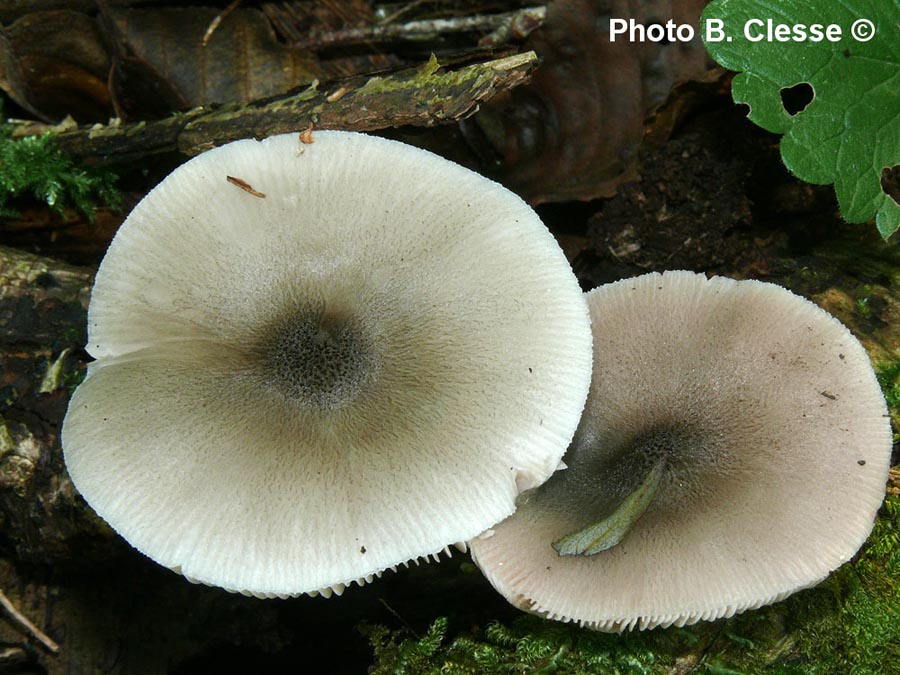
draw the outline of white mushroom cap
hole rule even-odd
[[[884,494],[891,449],[891,433],[885,404],[864,349],[845,327],[814,304],[772,284],[706,277],[686,271],[644,276],[604,286],[588,293],[595,339],[594,377],[584,416],[565,461],[569,468],[520,498],[516,514],[470,544],[474,558],[494,586],[515,605],[538,614],[607,631],[685,624],[722,617],[773,602],[820,581],[854,554],[868,536]],[[559,555],[552,544],[604,518],[641,485],[660,458],[666,468],[654,500],[617,545],[594,555]]]
[[[591,334],[586,302],[561,251],[532,209],[499,185],[432,154],[392,141],[345,132],[317,132],[311,145],[301,145],[296,134],[236,142],[201,155],[180,167],[138,205],[117,234],[97,275],[89,315],[89,351],[96,359],[71,402],[62,434],[66,463],[75,485],[93,508],[137,549],[194,580],[260,595],[287,595],[341,588],[403,562],[436,554],[454,542],[468,539],[512,513],[517,492],[542,482],[556,469],[578,423],[590,382]],[[227,176],[243,180],[264,198],[227,181]]]

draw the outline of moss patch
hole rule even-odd
[[[882,388],[884,394],[892,416],[895,421],[900,417],[900,361],[879,364],[875,368],[879,383]]]
[[[120,196],[115,186],[116,177],[108,171],[78,166],[56,148],[52,133],[13,139],[11,125],[0,124],[0,217],[16,216],[16,211],[8,205],[11,200],[21,195],[31,195],[61,213],[68,207],[74,207],[89,219],[93,218],[93,207],[96,202],[116,208],[120,205]]]
[[[422,638],[403,637],[402,633],[393,633],[383,626],[368,627],[364,629],[375,651],[376,664],[372,675],[404,674],[503,675],[521,673],[564,673],[579,674],[596,673],[648,675],[659,671],[659,663],[671,664],[675,662],[674,654],[661,652],[656,655],[639,636],[620,637],[592,632],[530,616],[523,616],[508,626],[494,622],[475,635],[461,635],[447,641],[448,619],[439,617]],[[667,633],[674,649],[681,638],[696,642],[695,638],[682,631]]]
[[[358,96],[379,95],[387,92],[408,91],[418,100],[427,105],[434,105],[445,100],[450,101],[459,88],[478,88],[495,77],[495,64],[472,66],[453,71],[440,72],[441,65],[433,54],[428,61],[407,78],[389,78],[373,77],[354,94]],[[444,91],[443,95],[434,94],[438,91]]]

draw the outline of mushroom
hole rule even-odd
[[[300,146],[297,134],[239,141],[201,154],[176,170],[139,203],[118,232],[97,274],[89,311],[89,353],[96,358],[70,403],[62,434],[66,464],[76,486],[91,506],[139,551],[195,581],[262,596],[341,592],[350,582],[364,583],[388,568],[444,551],[448,544],[469,539],[511,513],[518,491],[542,483],[556,468],[575,431],[590,383],[591,333],[586,302],[561,250],[535,213],[518,197],[490,180],[423,150],[383,139],[345,132],[316,132],[315,144]]]
[[[595,340],[594,375],[585,413],[564,461],[568,467],[543,485],[520,496],[517,513],[471,543],[473,557],[493,585],[515,606],[547,617],[605,631],[687,624],[724,617],[770,603],[819,582],[856,552],[869,534],[885,491],[891,448],[891,433],[885,403],[863,347],[842,324],[814,304],[772,284],[704,276],[688,272],[653,273],[597,288],[588,294]]]

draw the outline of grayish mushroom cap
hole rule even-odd
[[[194,580],[263,596],[334,590],[470,538],[512,513],[517,492],[541,483],[556,469],[578,423],[591,378],[591,333],[586,302],[559,247],[533,211],[515,195],[489,180],[425,151],[384,139],[342,132],[316,132],[312,145],[301,145],[296,134],[235,142],[199,156],[176,170],[138,205],[120,229],[97,275],[89,313],[89,351],[96,359],[71,402],[62,433],[66,463],[75,485],[93,508],[137,549]],[[262,198],[226,180],[228,175],[249,184]]]
[[[564,459],[569,468],[520,498],[517,513],[470,544],[474,558],[493,585],[513,604],[538,614],[606,631],[685,624],[724,617],[769,603],[816,583],[853,556],[869,534],[885,491],[891,448],[891,433],[884,400],[864,349],[842,324],[812,303],[775,285],[678,272],[647,275],[597,288],[588,294],[595,340],[594,376],[583,420]],[[641,485],[661,458],[666,468],[654,500],[617,545],[594,555],[559,555],[552,544],[604,518]]]

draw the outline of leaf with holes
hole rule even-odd
[[[889,169],[900,164],[900,30],[897,23],[900,12],[900,0],[779,0],[713,0],[703,13],[704,41],[713,58],[725,67],[739,72],[731,86],[735,102],[750,105],[750,119],[769,131],[785,134],[781,142],[782,158],[789,169],[800,178],[811,183],[834,184],[843,217],[850,222],[865,222],[874,216],[880,233],[885,239],[900,227],[900,205],[883,190],[882,182]],[[812,24],[840,26],[840,39],[778,41],[768,35],[768,20],[794,28],[803,25],[809,38]],[[811,86],[812,99],[800,112],[788,105],[790,95],[797,93],[802,82]],[[724,38],[716,42],[711,20],[720,20]]]

